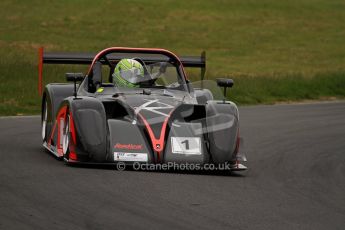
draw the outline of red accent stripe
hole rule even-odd
[[[43,82],[42,84],[43,78],[43,47],[40,47],[38,51],[38,58],[39,56],[38,65],[38,92],[41,97],[42,95],[42,86]]]
[[[61,127],[60,120],[62,117],[65,121],[67,113],[67,106],[63,106],[59,111],[55,121],[54,126],[49,139],[48,143],[48,147],[50,147],[56,128],[58,129],[58,139],[56,145],[57,153],[61,156],[63,156],[63,152],[61,147],[60,149],[61,142],[60,131]],[[71,160],[77,160],[77,156],[75,152],[76,138],[76,134],[74,122],[71,112],[70,115],[70,130],[72,138],[73,143],[70,143],[70,147],[71,147],[69,156]]]
[[[69,159],[72,160],[77,160],[77,154],[74,152],[70,152],[69,155]]]
[[[164,139],[166,131],[167,124],[171,114],[173,111],[173,109],[165,119],[162,125],[162,126],[159,139],[156,138],[150,125],[144,117],[139,113],[138,114],[140,118],[141,118],[145,125],[149,134],[153,147],[154,150],[157,154],[157,160],[160,161],[160,155],[164,148]],[[157,148],[157,145],[159,145],[159,148]]]
[[[70,111],[70,130],[72,138],[73,144],[76,144],[76,133],[75,129],[74,120],[72,116],[72,114]]]

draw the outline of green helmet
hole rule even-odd
[[[113,79],[113,81],[117,86],[122,87],[138,87],[138,85],[142,80],[144,77],[144,69],[142,65],[137,61],[133,59],[123,59],[119,62],[118,62],[116,66],[112,75]]]

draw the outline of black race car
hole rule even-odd
[[[205,71],[205,55],[198,57],[179,57],[169,51],[160,49],[111,47],[94,54],[60,53],[44,53],[42,47],[39,52],[39,90],[42,91],[42,77],[43,63],[58,64],[90,64],[87,74],[77,73],[66,73],[66,79],[72,83],[53,83],[46,85],[42,93],[42,134],[43,146],[57,157],[62,158],[69,163],[121,163],[132,164],[136,162],[155,164],[172,162],[178,164],[185,163],[198,164],[202,165],[212,163],[229,163],[232,170],[243,170],[247,168],[240,162],[246,160],[239,152],[240,141],[238,109],[234,103],[226,100],[215,100],[211,91],[204,86],[209,84],[205,81],[199,82],[197,88],[195,83],[188,82],[183,66],[201,68],[202,81]],[[121,87],[114,83],[112,77],[116,64],[121,60],[127,58],[133,59],[141,63],[144,69],[144,77],[136,83],[136,87]],[[232,79],[217,79],[218,87],[232,87],[233,83]]]

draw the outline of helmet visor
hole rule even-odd
[[[125,80],[133,84],[137,84],[141,82],[143,78],[143,74],[141,70],[138,68],[133,67],[133,68],[128,69],[119,71],[119,75]]]

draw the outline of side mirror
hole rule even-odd
[[[75,82],[78,81],[82,81],[84,79],[85,75],[82,73],[66,73],[66,79],[67,81],[71,81]]]
[[[220,87],[230,87],[230,88],[234,85],[234,81],[231,79],[221,78],[217,78],[216,81],[217,81],[217,85]]]
[[[69,81],[73,81],[74,83],[74,97],[77,98],[77,91],[76,82],[78,81],[82,81],[84,79],[85,75],[82,73],[66,73],[66,80]]]
[[[229,86],[230,89],[234,84],[234,81],[231,79],[221,78],[217,78],[216,81],[217,81],[217,85],[220,87],[224,87],[224,96],[223,103],[225,103],[226,97],[226,90]]]

